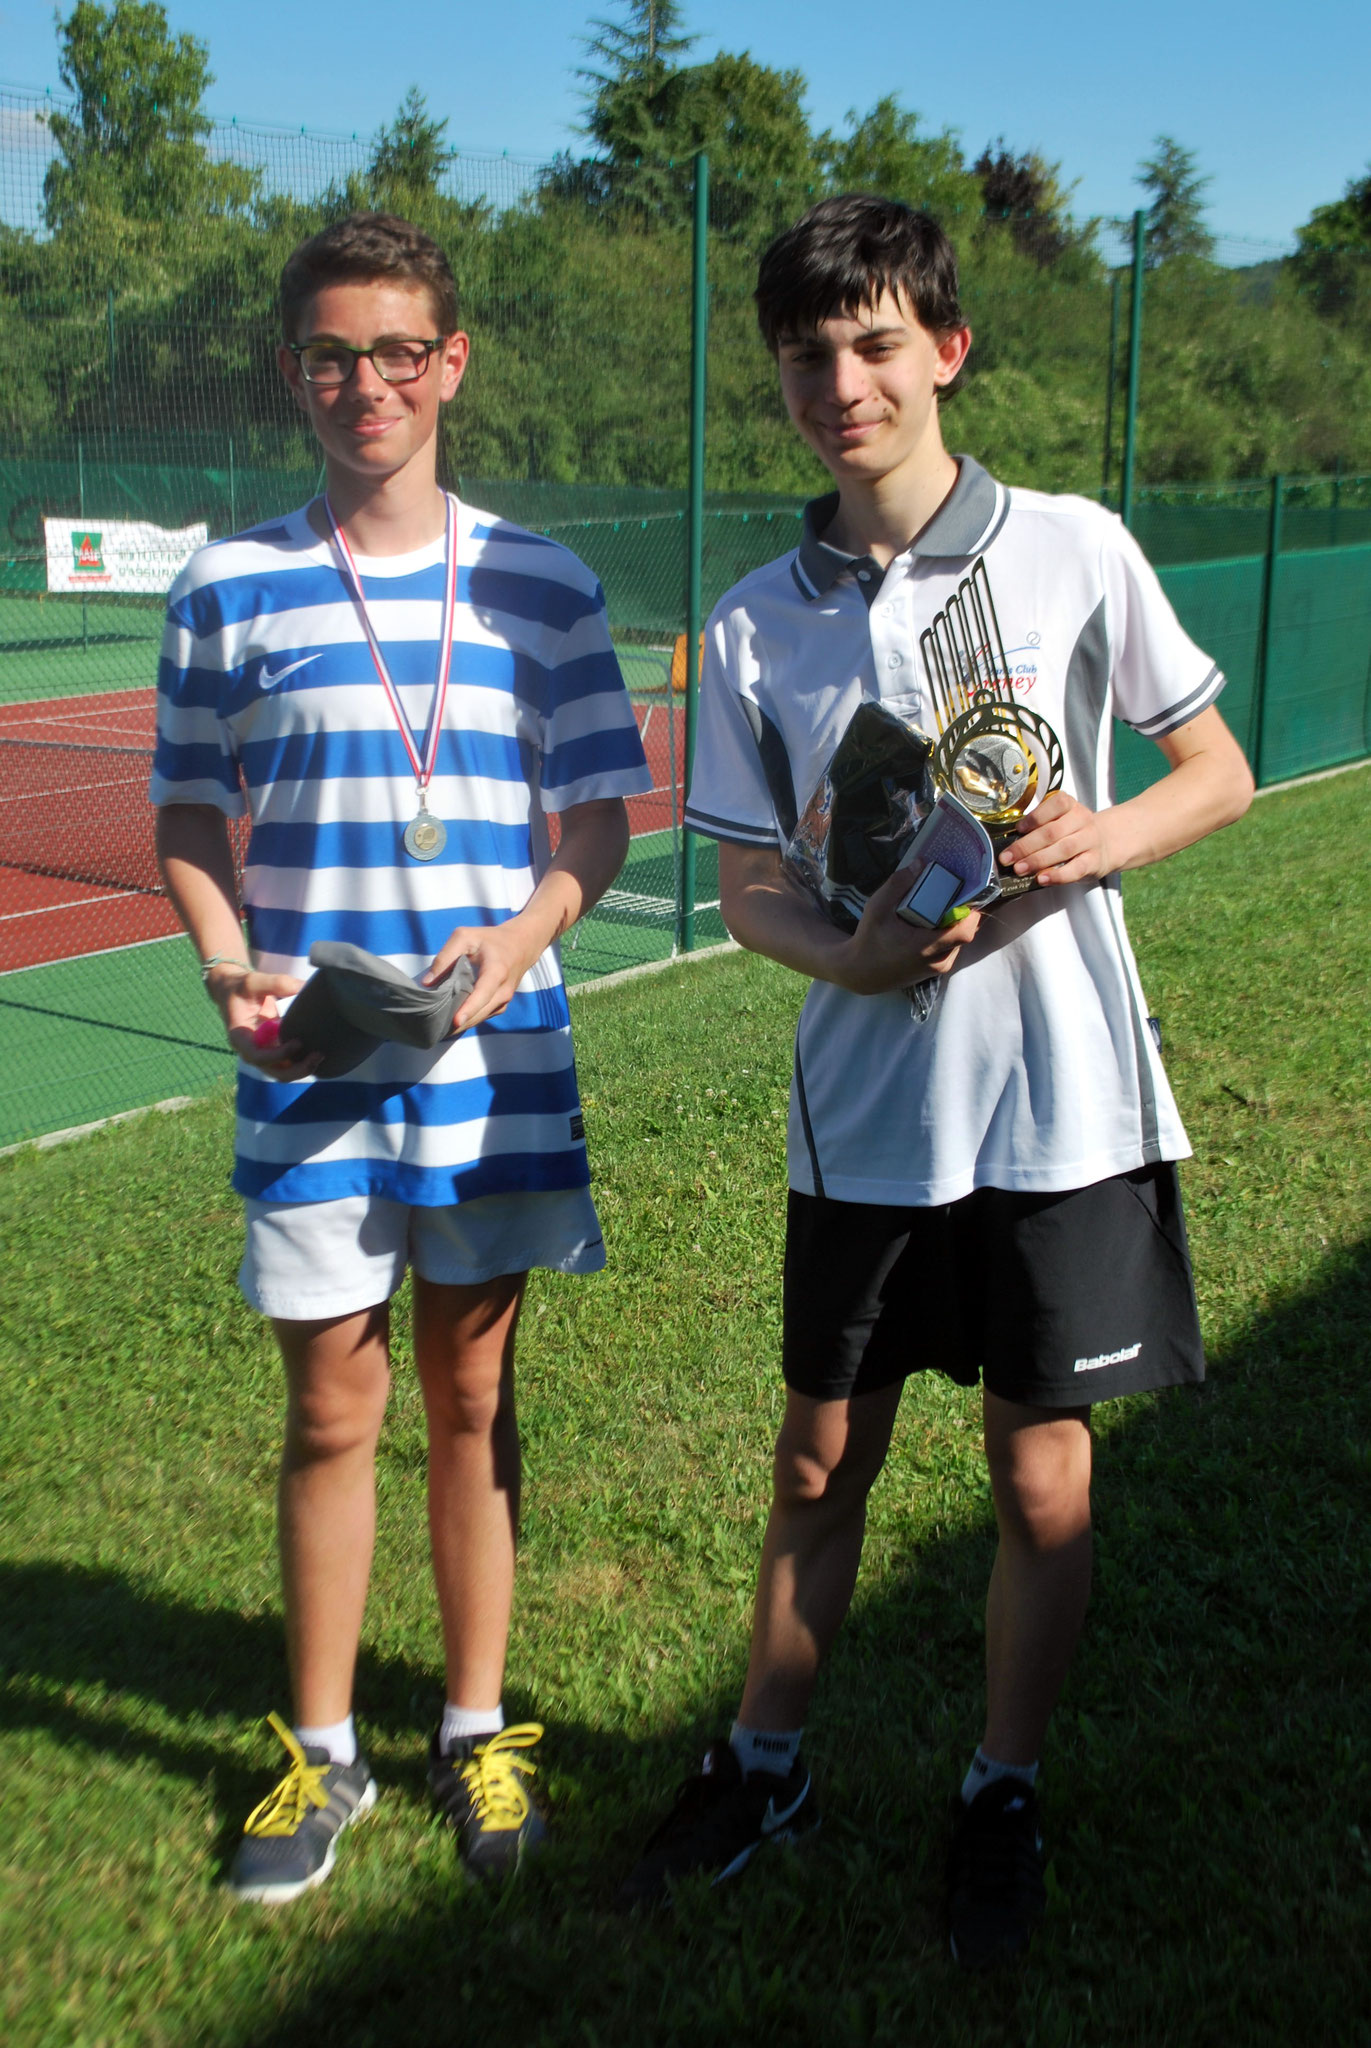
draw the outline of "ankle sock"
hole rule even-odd
[[[729,1736],[730,1746],[737,1757],[745,1778],[755,1772],[763,1771],[784,1777],[788,1775],[797,1758],[803,1730],[785,1731],[759,1731],[748,1727],[736,1720]]]
[[[439,1753],[447,1755],[457,1742],[468,1739],[485,1737],[501,1731],[504,1726],[503,1703],[487,1709],[465,1708],[448,1702],[445,1706],[438,1736]]]
[[[296,1725],[293,1732],[303,1747],[326,1750],[334,1765],[348,1766],[355,1762],[358,1749],[353,1715],[349,1715],[340,1722],[323,1726]]]
[[[988,1756],[978,1747],[961,1789],[961,1798],[968,1805],[985,1786],[1007,1777],[1018,1778],[1030,1787],[1034,1785],[1039,1767],[1038,1761],[1025,1765],[1006,1764]]]

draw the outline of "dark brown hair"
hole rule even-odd
[[[279,297],[282,332],[287,343],[297,340],[297,325],[311,299],[327,285],[352,281],[382,282],[423,287],[429,294],[436,332],[447,338],[459,329],[457,286],[445,254],[433,239],[409,222],[387,213],[357,212],[335,222],[297,247],[290,255],[281,273]]]
[[[773,355],[784,338],[813,332],[823,320],[839,315],[850,317],[874,305],[887,290],[906,301],[924,327],[939,337],[962,326],[955,251],[944,232],[930,216],[889,198],[851,194],[821,200],[771,243],[761,258],[755,300],[761,334]]]

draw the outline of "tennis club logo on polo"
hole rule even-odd
[[[1130,1346],[1107,1353],[1085,1358],[1079,1358],[1074,1361],[1073,1371],[1078,1374],[1084,1372],[1096,1370],[1137,1359],[1143,1346],[1140,1341]]]

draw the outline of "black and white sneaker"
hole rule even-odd
[[[284,1904],[323,1882],[332,1870],[338,1835],[376,1803],[377,1789],[365,1758],[360,1753],[350,1766],[334,1764],[326,1750],[302,1747],[291,1729],[273,1712],[267,1718],[291,1756],[291,1769],[249,1816],[227,1880],[228,1889],[241,1899],[264,1904]]]
[[[1047,1903],[1039,1807],[1034,1790],[1025,1780],[1007,1775],[984,1787],[968,1805],[958,1798],[948,1868],[948,1917],[950,1948],[954,1959],[966,1968],[979,1969],[1012,1959],[1026,1949]]]
[[[542,1725],[528,1722],[484,1737],[461,1739],[447,1754],[440,1750],[436,1732],[431,1743],[427,1779],[435,1813],[451,1827],[457,1838],[459,1858],[471,1875],[483,1881],[497,1881],[513,1874],[524,1857],[539,1847],[547,1832],[544,1818],[530,1796],[526,1782],[538,1769],[526,1753],[536,1745],[544,1733]]]
[[[741,1872],[758,1848],[768,1843],[791,1843],[819,1826],[818,1808],[807,1766],[798,1758],[787,1776],[757,1771],[744,1775],[735,1752],[726,1740],[717,1740],[706,1752],[701,1773],[682,1783],[675,1805],[652,1836],[617,1894],[616,1905],[621,1909],[664,1903],[675,1880],[706,1872],[717,1885]]]

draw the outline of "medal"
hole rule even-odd
[[[339,571],[358,612],[376,669],[415,776],[419,810],[403,831],[402,847],[412,858],[426,863],[440,856],[447,842],[446,827],[428,808],[427,792],[435,766],[450,672],[455,620],[456,557],[452,498],[445,493],[445,592],[437,671],[428,723],[421,749],[388,668],[370,617],[359,574],[346,538],[326,496],[324,502]]]
[[[429,861],[437,857],[443,850],[447,837],[445,826],[421,803],[420,811],[406,828],[403,837],[404,849],[416,860]]]

